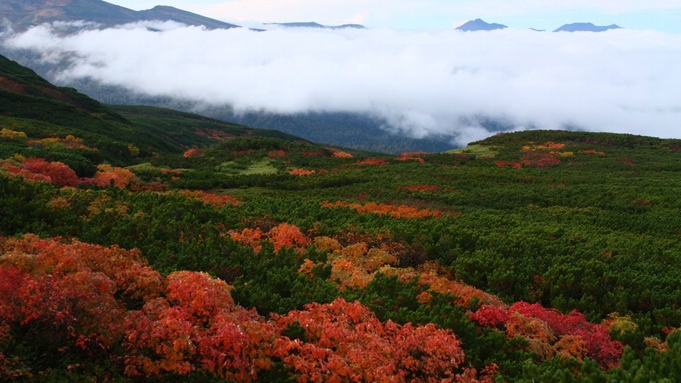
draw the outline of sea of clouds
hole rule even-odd
[[[42,25],[21,34],[5,33],[3,44],[9,49],[26,49],[39,53],[45,62],[69,62],[54,77],[62,83],[84,78],[131,89],[141,94],[182,98],[207,106],[231,105],[238,111],[261,110],[278,113],[319,112],[350,112],[370,114],[385,119],[391,129],[416,137],[434,134],[449,136],[459,145],[493,134],[479,124],[484,120],[500,121],[511,129],[575,129],[626,133],[681,138],[681,35],[651,31],[613,30],[603,33],[556,33],[517,29],[508,29],[489,32],[365,30],[331,30],[296,28],[279,28],[263,32],[246,29],[210,30],[173,23],[145,22],[101,30],[93,29],[70,35],[58,33],[62,25]]]

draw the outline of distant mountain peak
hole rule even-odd
[[[479,18],[474,20],[469,21],[462,25],[456,28],[457,30],[466,31],[489,31],[493,30],[504,29],[508,27],[502,24],[492,23],[488,23]]]
[[[262,25],[273,25],[285,27],[300,28],[308,28],[331,29],[368,29],[362,25],[358,24],[346,24],[335,26],[328,26],[324,25],[314,22],[287,22],[285,23],[265,23]]]
[[[592,23],[588,22],[586,23],[576,23],[566,24],[555,30],[554,32],[603,32],[612,29],[619,29],[623,28],[615,24],[607,26],[597,26]]]

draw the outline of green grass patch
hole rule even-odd
[[[498,152],[497,152],[493,146],[489,146],[476,144],[477,145],[471,145],[464,148],[451,150],[445,153],[452,154],[462,154],[473,155],[476,157],[488,157],[492,158],[496,156]]]

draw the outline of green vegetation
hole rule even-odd
[[[479,145],[468,145],[467,147],[448,151],[445,153],[454,154],[465,154],[470,155],[476,157],[483,157],[494,158],[497,153],[494,149],[496,149],[492,146],[487,146],[477,144]]]

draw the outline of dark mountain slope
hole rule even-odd
[[[0,0],[0,19],[6,19],[11,23],[14,30],[21,31],[40,24],[58,21],[72,22],[81,20],[96,23],[106,27],[145,20],[157,20],[166,21],[170,20],[189,25],[202,25],[211,29],[239,27],[171,7],[159,6],[149,10],[136,11],[99,0],[33,0],[17,2],[13,1]]]
[[[224,122],[192,114],[157,108],[124,106],[110,107],[88,97],[71,88],[56,87],[32,71],[0,55],[0,127],[25,134],[29,140],[62,139],[70,135],[81,138],[83,145],[98,151],[85,153],[94,160],[108,157],[118,163],[130,163],[136,161],[134,157],[144,157],[159,153],[179,153],[193,146],[207,146],[233,137],[252,136],[274,137],[289,141],[300,141],[300,138],[275,131],[261,130]],[[14,141],[17,153],[25,153],[32,146],[40,145],[27,142],[20,145]]]

